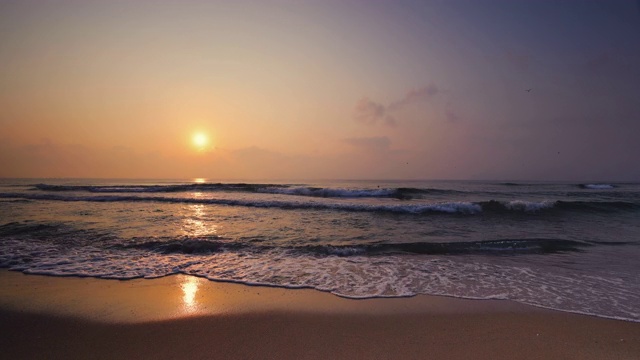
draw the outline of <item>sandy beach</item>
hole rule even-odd
[[[98,359],[436,359],[640,359],[640,323],[635,323],[545,310],[505,301],[481,301],[425,296],[389,299],[351,300],[312,290],[293,290],[215,282],[183,275],[152,279],[138,279],[125,281],[28,275],[0,270],[0,320],[3,335],[0,344],[5,358]]]

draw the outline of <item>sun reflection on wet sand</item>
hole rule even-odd
[[[200,278],[189,276],[184,277],[185,281],[181,283],[181,288],[183,292],[183,307],[186,313],[192,313],[198,310],[198,303],[195,297],[199,287]]]

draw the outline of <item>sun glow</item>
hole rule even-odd
[[[192,140],[193,145],[197,148],[201,150],[202,150],[208,145],[209,141],[209,140],[206,134],[201,132],[198,132],[193,135]]]

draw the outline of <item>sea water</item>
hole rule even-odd
[[[551,309],[640,322],[640,183],[590,183],[466,181],[393,181],[233,182],[154,180],[96,180],[4,179],[0,181],[0,267],[35,274],[125,279],[158,277],[180,273],[216,280],[292,288],[312,288],[351,298],[396,297],[426,294],[478,299],[505,299]]]

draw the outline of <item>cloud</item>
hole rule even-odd
[[[398,100],[393,102],[386,106],[378,102],[373,101],[366,97],[359,100],[354,111],[354,119],[358,122],[367,125],[375,125],[381,123],[387,126],[393,127],[397,126],[397,120],[392,113],[412,104],[429,100],[439,93],[439,89],[435,85],[431,84],[427,86],[409,91],[405,96]]]
[[[430,85],[417,89],[413,89],[406,94],[403,98],[395,102],[391,103],[388,107],[388,111],[392,111],[397,110],[411,104],[423,101],[426,101],[432,98],[438,94],[439,90],[435,85],[431,84]]]
[[[366,125],[374,125],[379,122],[381,122],[388,126],[396,126],[396,121],[393,117],[389,115],[385,106],[379,103],[374,102],[367,98],[362,98],[356,105],[354,113],[354,119],[357,121]]]

